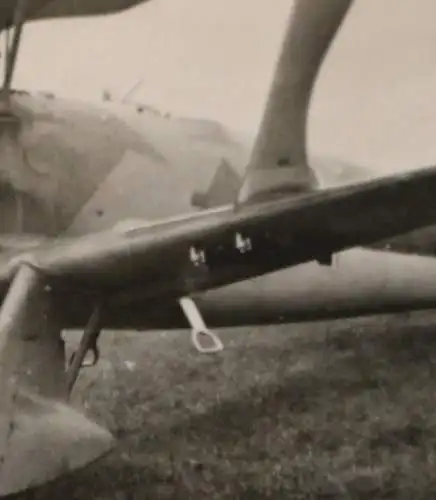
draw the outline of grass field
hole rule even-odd
[[[111,455],[83,471],[25,496],[36,500],[62,498],[66,500],[195,499],[275,499],[380,498],[413,499],[434,498],[436,492],[436,353],[435,316],[427,313],[407,317],[377,318],[254,329],[227,330],[221,333],[226,349],[217,356],[198,355],[190,345],[188,332],[107,335],[103,342],[104,359],[99,367],[83,374],[75,397],[82,399],[91,414],[111,429],[120,442]]]

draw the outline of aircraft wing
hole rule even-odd
[[[202,212],[179,219],[129,229],[123,232],[112,231],[43,243],[39,247],[21,252],[10,253],[0,261],[0,288],[6,291],[10,280],[21,265],[27,263],[44,275],[54,289],[80,292],[78,296],[86,292],[114,298],[119,294],[128,295],[130,290],[143,290],[145,298],[176,297],[220,286],[312,260],[325,261],[334,253],[350,247],[368,244],[434,223],[436,219],[436,166],[350,186],[335,188],[280,200]]]
[[[145,2],[149,0],[28,0],[26,12],[27,12],[26,19],[31,20],[74,17],[110,14],[122,11]],[[15,9],[21,0],[3,0],[0,4],[0,26],[4,27],[10,25]]]

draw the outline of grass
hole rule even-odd
[[[104,359],[101,365],[81,376],[76,393],[96,419],[108,426],[119,439],[119,445],[111,455],[83,471],[31,494],[34,500],[61,498],[68,500],[187,499],[272,499],[389,498],[415,500],[434,497],[436,489],[436,337],[433,332],[434,316],[429,313],[403,318],[378,318],[255,329],[228,330],[221,334],[226,347],[225,352],[212,356],[199,355],[192,349],[187,332],[138,334],[108,334],[103,343]]]

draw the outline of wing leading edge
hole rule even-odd
[[[46,276],[54,287],[58,286],[62,289],[89,292],[112,296],[122,292],[124,296],[138,287],[151,297],[179,296],[220,286],[313,260],[323,260],[334,253],[354,246],[365,245],[436,222],[436,166],[408,173],[369,181],[365,183],[315,192],[297,197],[250,205],[238,210],[231,208],[206,212],[194,217],[128,229],[124,233],[113,231],[46,243],[25,253],[15,253],[13,259],[5,257],[0,264],[0,287],[5,290],[15,267],[21,262],[27,262]]]

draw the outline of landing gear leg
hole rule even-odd
[[[188,297],[179,298],[179,303],[191,327],[191,339],[194,346],[200,353],[215,353],[223,350],[223,345],[218,336],[208,329],[201,315],[201,314],[192,298]],[[201,334],[209,337],[213,343],[210,347],[204,347],[200,344],[199,337]]]

